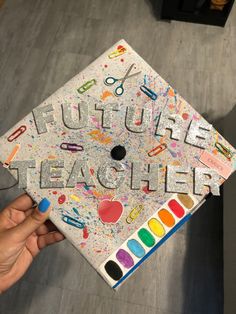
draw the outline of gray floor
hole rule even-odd
[[[96,57],[120,38],[126,39],[134,48],[200,112],[216,123],[217,128],[222,128],[222,118],[229,116],[236,101],[236,61],[235,57],[236,45],[236,6],[233,10],[226,27],[222,28],[177,22],[165,22],[156,20],[151,2],[147,0],[7,0],[0,12],[0,134],[2,134],[26,114],[69,79],[85,67]],[[223,314],[223,260],[222,213],[223,203],[221,198],[211,198],[194,217],[147,261],[116,293],[112,291],[67,241],[44,250],[23,279],[0,298],[0,314],[16,314],[87,313],[109,313],[205,314]],[[0,209],[22,191],[16,189],[0,193]],[[8,174],[0,168],[1,182],[5,184],[12,182]]]

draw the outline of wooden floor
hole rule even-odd
[[[194,107],[211,121],[215,121],[217,128],[221,127],[222,117],[229,116],[236,101],[236,6],[233,10],[226,27],[222,28],[177,22],[160,21],[156,19],[151,3],[156,1],[140,0],[6,0],[0,11],[0,136],[25,115],[63,84],[86,66],[106,49],[121,38],[126,39],[130,45],[185,97]],[[164,245],[116,292],[112,291],[71,245],[67,241],[44,250],[36,260],[24,278],[0,298],[0,314],[53,314],[81,313],[86,314],[124,314],[223,314],[223,273],[222,198],[211,198],[193,218]],[[0,209],[22,191],[14,188],[8,191],[0,192]],[[9,184],[13,181],[4,170],[0,168],[1,185]]]

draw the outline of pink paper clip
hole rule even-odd
[[[24,125],[21,126],[15,131],[6,139],[10,142],[11,142],[16,139],[26,131],[27,127]]]
[[[60,148],[64,150],[68,150],[73,152],[82,151],[84,150],[83,146],[77,144],[69,143],[62,143],[60,146]]]
[[[161,144],[154,148],[150,151],[148,152],[148,156],[151,157],[155,156],[162,152],[163,151],[167,148],[167,146],[164,142],[163,144]]]

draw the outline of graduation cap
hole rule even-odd
[[[235,149],[163,79],[123,40],[121,40],[37,107],[16,125],[0,138],[1,149],[0,158],[1,162],[19,182],[19,187],[23,188],[37,203],[44,197],[49,199],[53,208],[50,214],[50,219],[113,288],[117,288],[149,256],[191,217],[204,201],[209,192],[219,196],[219,187],[235,169]]]

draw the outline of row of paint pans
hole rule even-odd
[[[159,208],[157,212],[153,215],[133,234],[100,266],[100,272],[107,282],[115,288],[123,281],[150,255],[173,233],[177,230],[179,225],[183,224],[192,213],[198,202],[193,195],[187,194],[174,194],[170,199]]]

